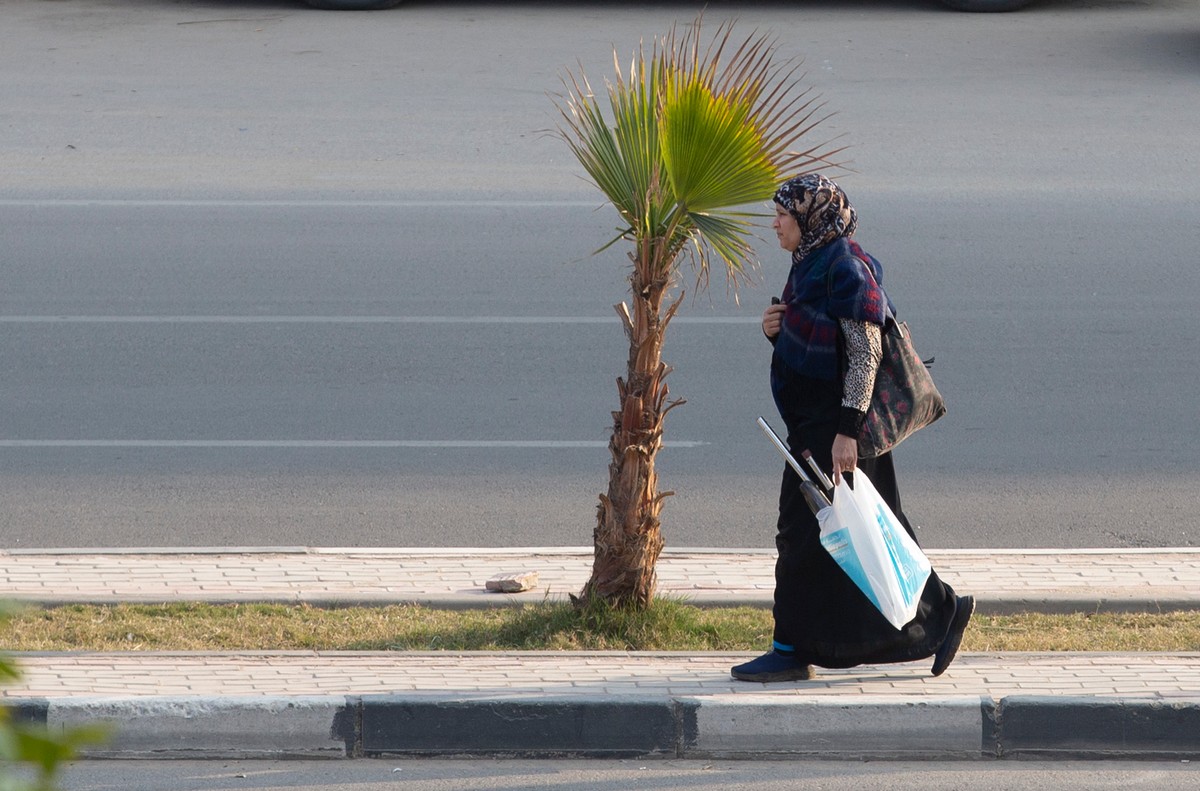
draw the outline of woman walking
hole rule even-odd
[[[856,212],[839,186],[824,176],[813,174],[789,179],[774,196],[776,215],[773,225],[781,247],[791,253],[791,268],[781,301],[765,309],[761,329],[774,347],[771,368],[772,393],[788,433],[787,442],[795,456],[808,449],[823,469],[831,470],[835,481],[858,470],[864,472],[915,541],[915,534],[903,513],[891,453],[859,460],[856,439],[867,411],[882,352],[881,330],[891,303],[882,289],[881,264],[851,239],[857,224]],[[818,521],[802,497],[797,474],[785,465],[779,504],[773,650],[731,670],[734,679],[764,682],[808,679],[813,665],[836,668],[934,658],[932,674],[942,674],[955,656],[974,607],[974,597],[957,595],[932,572],[922,594],[916,618],[897,631],[821,547]]]

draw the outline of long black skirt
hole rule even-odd
[[[955,609],[955,592],[933,572],[924,588],[915,618],[901,629],[895,629],[819,544],[819,523],[800,493],[797,474],[785,466],[780,495],[775,576],[774,639],[779,643],[793,646],[797,656],[810,664],[831,668],[845,668],[859,665],[914,661],[932,656],[946,638]],[[777,401],[788,430],[788,443],[795,456],[808,449],[825,471],[832,469],[832,445],[836,433],[841,394],[841,382],[827,382],[785,372],[776,374]],[[859,459],[858,469],[865,473],[915,541],[917,537],[902,510],[891,453],[872,459]]]

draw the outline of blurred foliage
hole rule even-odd
[[[67,729],[58,733],[51,733],[45,725],[17,722],[9,708],[0,703],[0,791],[52,791],[60,767],[74,756],[81,747],[103,741],[107,730],[96,726]],[[20,679],[20,672],[16,663],[9,657],[0,655],[0,685],[12,683]],[[12,613],[12,608],[0,602],[0,623],[6,621]]]

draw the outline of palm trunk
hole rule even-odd
[[[613,413],[614,424],[610,445],[610,477],[607,494],[600,494],[594,538],[594,563],[591,577],[580,595],[582,603],[595,598],[611,605],[644,608],[653,600],[656,584],[656,563],[664,543],[661,535],[659,517],[664,499],[674,492],[659,492],[654,460],[661,447],[665,414],[683,401],[667,403],[668,389],[664,380],[671,369],[660,360],[665,330],[679,303],[673,303],[663,315],[663,300],[669,284],[669,276],[656,276],[646,283],[638,269],[663,269],[635,266],[631,280],[633,300],[632,316],[623,304],[616,306],[623,317],[630,346],[626,377],[617,379],[621,408]]]

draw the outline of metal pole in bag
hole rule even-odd
[[[830,505],[830,499],[818,484],[814,482],[792,455],[785,444],[765,420],[760,416],[757,423],[787,462],[800,478],[800,489],[807,503],[814,514],[818,514]]]
[[[761,415],[757,420],[758,425],[764,432],[787,462],[800,477],[803,480],[811,482],[811,478],[792,455],[786,445]]]

